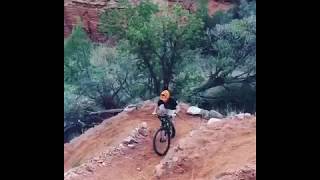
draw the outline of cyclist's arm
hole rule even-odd
[[[159,110],[158,102],[157,105],[156,105],[152,114],[154,114],[154,115],[158,113],[158,108]]]

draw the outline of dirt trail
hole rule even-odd
[[[233,175],[238,172],[242,172],[241,168],[251,164],[255,165],[255,117],[250,119],[242,120],[228,120],[208,126],[205,122],[198,117],[190,116],[186,114],[187,105],[181,105],[182,109],[176,120],[177,135],[173,140],[168,154],[164,157],[160,157],[153,152],[152,145],[152,139],[154,133],[160,125],[159,119],[151,115],[155,103],[147,102],[139,109],[132,112],[124,112],[104,122],[100,125],[91,129],[65,146],[64,172],[66,172],[72,168],[77,166],[96,156],[100,152],[104,152],[113,146],[119,145],[130,133],[136,127],[143,122],[147,123],[149,134],[145,139],[132,149],[128,147],[122,154],[118,154],[113,157],[109,165],[95,169],[90,175],[78,175],[71,179],[76,180],[111,180],[115,179],[120,180],[148,180],[157,179],[155,175],[160,170],[155,167],[160,167],[161,171],[159,175],[159,179],[190,179],[190,177],[197,179],[230,179],[236,179]],[[237,174],[238,177],[242,176]]]
[[[244,168],[247,166],[254,166],[254,168],[249,175],[241,173],[230,179],[255,179],[256,147],[256,121],[255,116],[244,120],[225,120],[214,124],[201,127],[200,129],[195,131],[190,135],[181,139],[176,147],[171,148],[166,156],[159,165],[160,175],[161,179],[187,179],[191,177],[198,179],[210,179],[210,180],[227,178],[227,176],[235,175],[237,170]],[[242,176],[249,176],[245,178]]]
[[[89,130],[84,134],[64,146],[64,172],[83,163],[87,160],[93,157],[98,153],[121,143],[123,139],[129,135],[131,131],[141,123],[146,122],[150,131],[148,138],[141,148],[139,145],[140,150],[136,149],[132,151],[130,156],[142,159],[142,164],[146,164],[145,160],[147,159],[150,168],[154,168],[155,164],[160,162],[160,157],[155,154],[152,149],[152,135],[160,125],[160,121],[151,114],[154,107],[154,103],[148,102],[139,110],[131,112],[124,112],[104,122],[98,126]],[[183,104],[180,115],[176,119],[176,124],[177,134],[175,139],[173,139],[173,144],[182,136],[186,134],[190,131],[199,127],[201,123],[201,119],[198,117],[187,118],[185,113],[187,106]],[[124,164],[131,168],[127,163],[133,162],[125,158]],[[122,167],[120,170],[124,170]]]

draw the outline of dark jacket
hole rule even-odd
[[[161,106],[159,105],[164,104],[164,106],[166,109],[175,110],[177,106],[177,101],[173,98],[170,97],[167,102],[164,102],[161,100],[158,101],[158,106]]]

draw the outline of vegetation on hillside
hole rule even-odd
[[[248,1],[244,0],[236,1],[234,7],[227,11],[221,11],[209,17],[205,0],[199,1],[198,12],[192,13],[184,9],[178,4],[169,9],[162,9],[148,0],[143,0],[139,5],[133,6],[125,1],[121,1],[122,9],[109,9],[101,15],[100,31],[117,39],[117,46],[111,46],[91,42],[80,24],[74,28],[72,34],[65,40],[64,71],[64,85],[65,121],[72,121],[84,118],[89,112],[104,109],[117,108],[141,100],[149,99],[159,95],[161,90],[168,87],[176,98],[207,109],[233,109],[241,111],[255,112],[256,80],[256,1]]]

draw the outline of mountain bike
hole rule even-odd
[[[156,153],[160,156],[162,156],[166,154],[168,152],[170,145],[171,138],[174,138],[175,134],[175,128],[173,124],[170,119],[170,116],[166,115],[158,115],[158,117],[161,123],[161,125],[160,127],[156,132],[153,139],[153,148]]]

